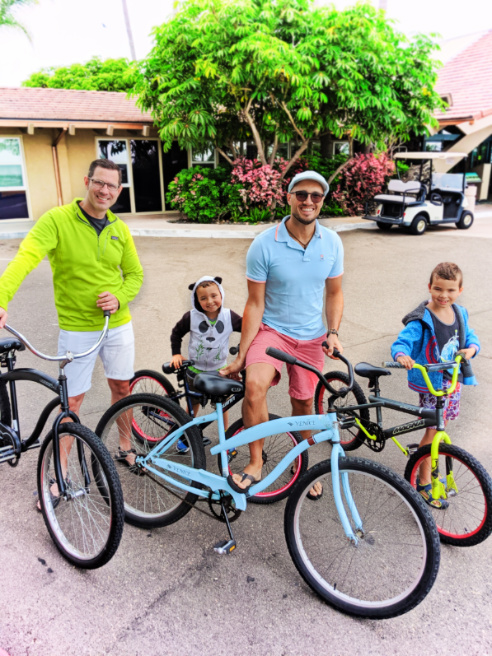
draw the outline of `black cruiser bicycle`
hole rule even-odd
[[[68,561],[81,568],[94,569],[106,564],[117,550],[124,528],[124,507],[123,496],[115,464],[106,448],[92,431],[81,424],[77,415],[70,411],[68,403],[67,384],[64,368],[73,360],[91,354],[100,344],[108,331],[109,313],[105,314],[105,324],[97,343],[88,351],[78,354],[67,353],[59,356],[48,356],[36,350],[23,335],[6,324],[5,329],[15,337],[0,339],[0,366],[8,370],[0,373],[0,462],[16,467],[23,452],[41,446],[37,470],[37,486],[41,509],[46,526],[58,550]],[[25,439],[21,437],[16,385],[17,381],[31,381],[51,390],[56,396],[44,408],[31,435]],[[58,380],[36,369],[15,367],[18,352],[24,351],[26,347],[36,356],[46,360],[59,362]],[[39,438],[51,413],[60,406],[61,410],[55,418],[51,429],[41,445]]]

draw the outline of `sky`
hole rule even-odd
[[[45,67],[58,67],[85,62],[96,55],[103,59],[124,57],[131,58],[121,0],[38,0],[38,4],[17,10],[16,17],[30,32],[31,41],[20,31],[0,27],[0,87],[18,86],[33,73]],[[398,29],[410,35],[420,32],[429,33],[439,33],[443,39],[452,39],[492,28],[492,0],[386,0],[387,15],[396,20]],[[172,15],[174,0],[127,0],[137,59],[143,58],[152,47],[151,31],[153,26],[162,24]],[[354,0],[335,0],[334,4],[339,9],[354,4]],[[373,0],[373,4],[379,5],[381,0]],[[322,4],[325,0],[317,0],[317,4]]]

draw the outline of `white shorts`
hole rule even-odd
[[[80,359],[77,359],[66,365],[65,372],[67,379],[69,398],[86,392],[90,389],[92,374],[98,354],[103,364],[105,376],[110,379],[119,380],[130,380],[134,373],[134,356],[135,352],[133,328],[131,322],[109,330],[101,345],[91,354]],[[85,332],[60,330],[58,345],[58,355],[65,354],[68,350],[76,354],[88,350],[97,342],[101,331],[93,331]]]

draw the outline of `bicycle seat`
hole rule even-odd
[[[9,338],[0,339],[0,354],[6,353],[12,350],[23,351],[27,347],[18,339],[13,337]]]
[[[357,364],[354,369],[355,373],[360,376],[369,379],[369,385],[370,387],[374,386],[377,382],[378,378],[381,376],[391,375],[391,372],[387,369],[379,367],[374,366],[370,364],[362,362]]]
[[[244,386],[242,382],[222,377],[218,374],[202,373],[197,375],[194,381],[194,385],[195,389],[210,398],[226,398],[234,393],[242,392],[244,390]]]

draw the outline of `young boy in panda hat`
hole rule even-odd
[[[171,339],[172,358],[171,363],[175,368],[179,368],[182,364],[181,346],[184,335],[190,333],[188,352],[188,358],[194,361],[194,366],[188,368],[188,374],[193,379],[197,373],[217,371],[226,365],[229,345],[229,339],[232,332],[241,332],[242,322],[242,317],[224,306],[224,294],[221,277],[202,276],[197,282],[190,284],[192,310],[185,313],[172,330]],[[193,407],[193,412],[197,415],[200,406],[197,402]],[[226,430],[228,426],[227,413],[224,413],[224,422]]]

